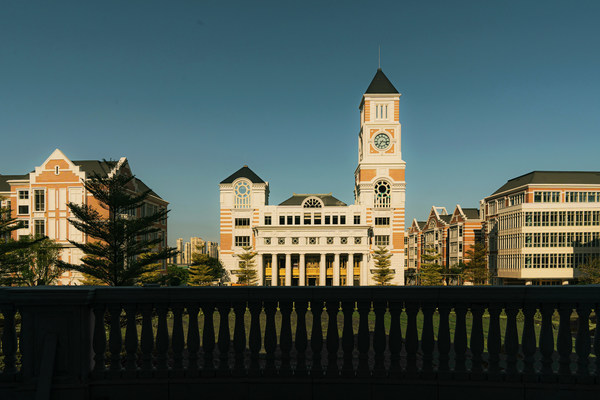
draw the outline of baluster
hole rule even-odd
[[[181,377],[184,375],[183,370],[183,360],[184,338],[183,324],[182,320],[183,306],[182,304],[175,304],[171,307],[173,314],[172,342],[173,360],[173,367],[172,376],[177,377]]]
[[[137,371],[137,361],[138,339],[136,324],[136,319],[137,315],[136,310],[136,304],[130,303],[125,306],[127,322],[126,323],[125,346],[127,356],[124,376],[128,378],[135,378]]]
[[[251,316],[250,334],[249,339],[250,360],[250,364],[248,372],[248,375],[253,376],[258,376],[262,372],[260,371],[259,354],[261,349],[262,341],[260,322],[260,316],[262,309],[262,305],[260,301],[255,300],[249,301],[248,306]]]
[[[275,354],[277,343],[277,339],[275,321],[275,317],[277,302],[275,301],[265,301],[264,305],[266,317],[266,324],[264,338],[264,345],[266,353],[266,361],[264,373],[267,376],[272,376],[276,375]]]
[[[501,340],[500,321],[499,321],[501,310],[500,304],[494,303],[489,304],[488,308],[489,318],[489,326],[487,344],[489,357],[488,372],[488,379],[497,381],[501,379],[500,372],[500,362]]]
[[[539,343],[540,351],[542,356],[541,363],[541,368],[540,372],[542,381],[547,382],[554,382],[554,374],[552,366],[553,361],[552,356],[554,352],[554,337],[552,327],[552,318],[555,309],[554,305],[545,303],[546,304],[541,304],[540,309],[542,316],[542,322]]]
[[[400,315],[402,311],[402,303],[398,301],[390,301],[389,304],[390,317],[391,317],[389,334],[390,366],[389,374],[391,377],[398,378],[401,373],[401,365],[400,365],[402,345],[402,335],[400,321]]]
[[[294,343],[297,355],[295,375],[300,376],[308,376],[308,369],[306,361],[306,351],[308,342],[307,337],[306,317],[307,305],[307,301],[295,301],[295,308],[297,320],[295,339],[295,343]]]
[[[455,364],[454,375],[457,378],[462,379],[466,379],[467,375],[466,370],[466,358],[467,344],[466,321],[467,306],[464,304],[456,304],[454,308],[456,316],[456,323],[454,339]]]
[[[200,346],[199,326],[198,321],[199,306],[196,304],[188,304],[186,308],[189,322],[188,323],[187,344],[188,358],[188,366],[186,376],[191,377],[198,377],[198,353]]]
[[[233,376],[245,376],[246,374],[244,362],[245,358],[246,344],[246,338],[245,319],[246,305],[245,301],[237,301],[233,306],[235,317],[233,345],[234,349],[234,361]]]
[[[167,320],[168,307],[166,303],[161,303],[156,304],[156,309],[158,316],[158,322],[156,338],[156,376],[163,378],[168,376],[168,363],[167,359],[169,344],[169,340]]]
[[[93,340],[94,360],[93,377],[97,379],[103,379],[106,370],[105,361],[106,343],[107,345],[105,326],[104,322],[105,308],[105,304],[95,304],[93,308],[94,314],[94,333]],[[8,334],[6,329],[3,336],[3,347],[5,342],[5,336]],[[6,358],[6,349],[5,352],[4,350]],[[7,362],[5,357],[5,363]],[[6,312],[5,317],[6,319]]]
[[[231,309],[231,306],[229,302],[222,302],[217,304],[217,309],[220,316],[218,340],[219,359],[218,372],[220,376],[226,376],[230,374],[229,365],[230,330],[229,329],[229,313]]]
[[[2,338],[2,350],[4,357],[4,370],[2,371],[4,376],[12,378],[17,372],[16,365],[17,338],[16,333],[15,318],[16,308],[12,305],[6,304],[1,307],[4,318],[4,322]],[[104,366],[104,357],[101,358],[102,366]],[[104,334],[104,329],[102,329],[102,334]],[[103,367],[100,371],[104,371]],[[106,341],[105,336],[103,341]],[[94,345],[94,351],[96,348]]]
[[[358,338],[358,364],[357,375],[363,377],[370,376],[369,361],[370,339],[370,333],[368,323],[368,319],[371,307],[371,300],[362,300],[358,302],[359,321]]]
[[[323,375],[322,358],[323,337],[321,316],[323,309],[323,300],[313,300],[311,303],[311,310],[313,318],[312,326],[311,339],[312,360],[311,371],[311,376],[315,377],[319,377]]]
[[[558,308],[560,318],[558,335],[557,340],[557,348],[559,355],[559,362],[558,373],[561,382],[569,382],[573,380],[571,368],[572,342],[572,337],[570,323],[570,319],[573,308],[573,304],[561,303]]]
[[[424,302],[421,307],[423,315],[423,325],[421,345],[423,359],[422,370],[422,377],[429,378],[433,377],[433,358],[434,342],[433,319],[433,314],[435,310],[435,305],[429,302]]]
[[[405,306],[407,317],[407,327],[405,340],[406,362],[406,375],[410,378],[414,378],[418,376],[417,356],[419,345],[417,326],[417,315],[419,311],[419,307],[417,303],[411,302],[406,302]]]
[[[600,319],[600,302],[595,307],[596,327],[594,333],[594,345],[595,363],[595,367],[596,383],[600,383],[600,325],[599,327]]]
[[[504,348],[506,355],[506,374],[508,380],[517,380],[518,371],[517,368],[517,355],[519,350],[519,346],[517,326],[516,318],[519,311],[519,306],[514,303],[509,303],[505,305],[505,310],[507,317],[507,321],[504,344]]]
[[[152,359],[152,355],[154,344],[152,321],[153,308],[152,304],[144,304],[141,306],[142,316],[142,326],[141,339],[142,363],[140,374],[141,377],[151,377],[154,369]]]
[[[446,302],[441,302],[438,306],[438,311],[440,317],[438,331],[438,343],[437,341],[439,356],[438,376],[442,379],[448,379],[450,376],[450,364],[449,366],[451,344],[449,320],[449,314],[452,307]]]
[[[536,312],[536,306],[530,303],[524,305],[523,309],[524,321],[522,336],[522,347],[524,358],[523,377],[525,381],[534,381],[536,380],[534,364],[535,363],[536,341],[534,325],[534,316]]]
[[[472,325],[470,343],[470,348],[472,356],[471,378],[475,380],[483,379],[483,373],[482,356],[484,348],[484,339],[482,321],[482,317],[484,309],[483,305],[479,304],[473,304],[471,307],[472,321]]]
[[[291,323],[292,301],[280,301],[279,306],[281,314],[280,348],[281,352],[281,362],[280,375],[285,376],[292,376],[291,363],[291,357],[290,352],[292,348],[292,336]]]
[[[120,377],[122,368],[121,363],[121,359],[122,339],[120,321],[121,308],[120,304],[110,304],[109,307],[110,318],[109,337],[110,361],[111,361],[110,372],[111,378]]]
[[[215,375],[214,360],[215,338],[214,323],[213,316],[215,309],[214,303],[207,303],[202,305],[202,310],[204,315],[202,344],[204,360],[202,375],[205,377],[211,377]]]
[[[590,383],[589,368],[588,366],[589,362],[589,357],[591,350],[591,344],[589,330],[589,318],[591,310],[590,306],[587,304],[578,304],[576,311],[578,316],[578,325],[575,348],[577,356],[577,382]]]
[[[339,340],[339,335],[337,323],[337,317],[339,310],[339,301],[327,301],[326,304],[328,319],[327,337],[326,339],[328,359],[327,371],[327,375],[331,377],[339,376],[339,372],[337,362],[338,358]]]

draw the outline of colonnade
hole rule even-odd
[[[366,279],[368,275],[367,268],[368,253],[330,253],[272,253],[260,254],[259,284],[270,286],[344,286],[367,285]]]

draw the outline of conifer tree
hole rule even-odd
[[[150,194],[150,189],[136,194],[131,187],[135,176],[127,176],[118,172],[103,176],[95,174],[88,180],[84,182],[84,187],[94,197],[105,212],[103,213],[88,204],[79,205],[74,203],[68,203],[68,207],[75,218],[68,219],[71,225],[90,238],[86,244],[70,240],[70,243],[85,254],[80,265],[59,261],[59,267],[80,272],[109,286],[129,286],[138,284],[145,273],[150,272],[162,261],[176,255],[176,249],[167,247],[159,251],[153,251],[154,247],[162,242],[162,238],[148,239],[161,230],[153,225],[166,217],[168,210],[160,210],[153,214],[139,217],[130,211],[139,209]]]
[[[577,266],[577,270],[579,270],[580,274],[578,281],[579,284],[600,284],[600,258],[596,257],[590,257],[586,262]]]
[[[218,281],[221,281],[225,275],[225,269],[219,260],[206,254],[194,253],[192,256],[192,263],[189,269],[189,279],[188,283],[192,286],[207,286],[213,284]]]
[[[239,265],[239,269],[235,270],[236,276],[237,274],[238,284],[249,286],[255,286],[258,282],[257,274],[254,257],[258,254],[252,251],[251,247],[244,247],[244,253],[235,256],[240,259]]]
[[[46,237],[37,240],[29,236],[18,239],[27,247],[18,250],[14,253],[19,265],[15,268],[11,278],[14,285],[25,286],[42,286],[54,284],[63,272],[56,265],[60,255],[61,249],[61,245]]]
[[[426,247],[421,255],[421,262],[419,274],[420,281],[420,285],[425,286],[433,286],[442,285],[443,279],[442,270],[442,266],[436,263],[436,262],[441,256],[432,249]]]
[[[19,259],[16,252],[27,248],[33,245],[36,241],[40,239],[28,241],[22,240],[16,241],[11,238],[11,233],[18,229],[23,228],[23,223],[19,221],[11,216],[11,209],[7,207],[0,207],[0,285],[11,285],[15,284],[14,278],[19,269],[23,265],[23,260]]]
[[[478,242],[471,248],[465,252],[465,258],[469,260],[465,263],[465,267],[462,273],[463,279],[476,285],[486,284],[488,277],[488,272],[486,256],[486,249],[484,244]]]
[[[390,259],[392,256],[386,248],[382,246],[379,246],[378,249],[374,250],[373,257],[375,261],[374,267],[373,278],[377,285],[389,285],[391,281],[394,277],[394,271],[390,267],[391,264]]]

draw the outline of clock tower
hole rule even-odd
[[[355,172],[355,202],[366,208],[367,223],[373,227],[372,250],[381,245],[385,247],[392,253],[392,267],[396,273],[395,284],[403,284],[403,269],[404,265],[405,165],[401,153],[401,125],[399,121],[399,106],[400,94],[382,71],[378,69],[362,99],[360,106],[360,129],[358,137],[358,166]]]

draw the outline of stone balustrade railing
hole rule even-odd
[[[422,382],[488,382],[583,385],[599,385],[600,334],[595,334],[596,317],[600,312],[600,285],[562,287],[319,287],[93,288],[88,287],[0,288],[0,305],[3,317],[1,341],[0,391],[30,390],[37,392],[69,389],[79,394],[115,382],[133,385],[171,381],[200,383],[218,379],[223,383],[261,379],[312,382],[319,379],[351,381]]]

